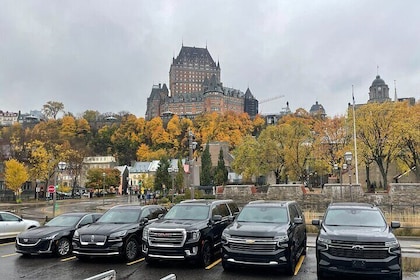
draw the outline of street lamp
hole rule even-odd
[[[104,207],[105,193],[105,180],[106,174],[104,171],[102,174],[103,178],[103,182],[102,180],[103,186],[103,194],[102,192],[103,200],[103,205]]]
[[[334,170],[338,171],[339,173],[340,187],[340,191],[341,201],[343,197],[342,188],[342,170],[340,166],[336,163],[334,165]]]
[[[55,215],[56,201],[56,197],[57,185],[56,187],[57,181],[57,173],[54,178],[55,178],[54,187],[55,188],[53,194],[53,212],[52,214],[54,219]],[[58,165],[58,169],[62,175],[62,171],[65,170],[66,166],[66,162],[59,162]]]
[[[344,157],[344,159],[346,163],[348,166],[349,181],[350,193],[351,201],[352,199],[352,188],[351,171],[351,164],[353,156],[351,152],[347,151],[349,152],[345,152]]]

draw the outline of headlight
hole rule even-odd
[[[53,240],[58,234],[57,232],[56,234],[50,235],[42,238],[42,239],[47,240]]]
[[[193,230],[195,231],[190,231],[188,234],[190,243],[191,242],[195,242],[199,240],[200,238],[200,231],[198,230]]]
[[[385,246],[388,247],[393,248],[398,247],[400,246],[398,241],[397,240],[393,240],[391,241],[385,242]]]
[[[385,246],[388,247],[388,252],[392,254],[397,253],[401,253],[400,250],[400,245],[398,241],[397,240],[393,240],[391,241],[385,242]]]
[[[288,247],[288,243],[289,239],[287,235],[283,235],[279,236],[276,236],[274,239],[276,240],[278,248],[279,247]]]
[[[331,244],[331,240],[327,238],[319,237],[318,236],[317,245],[318,245],[320,250],[328,250],[329,245]]]
[[[77,229],[74,233],[73,238],[78,239],[80,235],[80,234]]]
[[[127,234],[127,230],[123,230],[121,231],[120,231],[113,233],[109,236],[109,239],[120,239],[126,235]]]
[[[142,239],[147,240],[148,238],[148,230],[149,232],[148,228],[144,228],[143,232],[142,233]]]
[[[227,231],[223,231],[222,235],[222,239],[228,240],[227,239],[231,238],[231,236]]]

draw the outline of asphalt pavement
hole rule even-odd
[[[74,208],[80,211],[92,211],[93,209],[99,212],[104,212],[114,206],[122,204],[128,204],[139,205],[140,203],[136,196],[118,196],[111,198],[101,199],[103,198],[85,198],[73,199],[57,200],[56,202],[58,207],[65,210],[67,206],[70,209]],[[35,217],[39,220],[44,219],[44,217],[52,217],[52,201],[44,201],[25,202],[20,204],[8,203],[0,203],[0,210],[3,210],[15,212],[27,218]],[[403,253],[409,253],[420,254],[420,237],[408,236],[399,236],[398,239],[401,245]],[[315,248],[316,234],[312,233],[308,234],[307,246],[311,248]]]

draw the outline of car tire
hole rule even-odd
[[[206,240],[203,244],[200,257],[200,266],[205,267],[206,267],[211,264],[213,256],[212,250],[210,242]]]
[[[76,256],[77,259],[81,261],[87,261],[91,258],[89,256],[85,256],[80,255]]]
[[[139,249],[139,244],[137,240],[133,237],[131,237],[125,242],[123,251],[124,257],[125,260],[129,262],[136,260],[138,255]]]
[[[307,237],[305,233],[304,241],[303,243],[301,255],[306,255],[307,251]]]
[[[317,280],[326,280],[327,278],[324,273],[321,272],[319,268],[319,265],[317,265]]]
[[[402,271],[401,269],[399,275],[395,277],[395,280],[402,280],[403,278]]]
[[[222,259],[222,266],[225,271],[232,271],[232,265],[228,263],[228,262]]]
[[[296,265],[296,256],[294,252],[295,250],[293,245],[290,249],[290,254],[289,258],[287,262],[287,274],[290,276],[294,276]]]
[[[151,258],[146,256],[145,259],[146,263],[152,266],[157,264],[159,261],[158,259]]]
[[[72,250],[71,246],[72,246],[70,241],[68,238],[64,237],[62,237],[56,242],[56,246],[55,251],[56,256],[61,257],[69,255]]]

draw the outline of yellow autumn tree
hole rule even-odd
[[[5,162],[5,179],[6,187],[11,190],[15,193],[17,197],[17,201],[21,200],[20,199],[21,188],[24,183],[29,179],[29,177],[28,173],[24,164],[14,159],[11,159]]]
[[[404,112],[403,108],[407,105],[399,102],[386,102],[382,103],[369,103],[360,107],[355,111],[356,115],[357,139],[358,139],[360,155],[364,162],[368,164],[374,162],[377,166],[382,176],[382,181],[384,189],[388,187],[388,173],[391,163],[395,162],[401,152],[401,146],[403,142],[403,134],[401,129],[404,123],[401,122]]]

